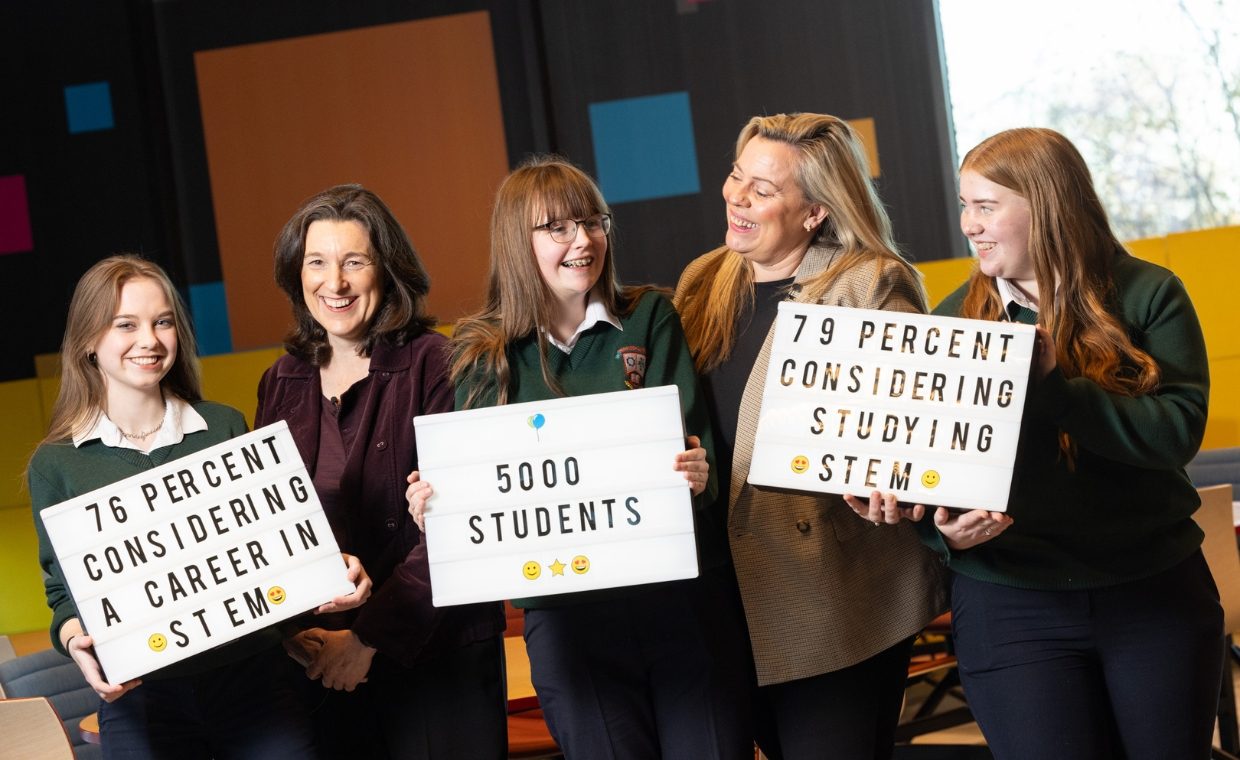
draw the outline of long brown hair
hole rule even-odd
[[[1115,257],[1128,254],[1114,234],[1093,185],[1089,169],[1073,144],[1060,133],[1045,128],[1023,128],[1003,131],[987,139],[966,154],[960,171],[971,171],[1024,197],[1030,205],[1029,255],[1034,266],[1039,295],[1038,322],[1052,333],[1057,349],[1057,362],[1067,377],[1085,376],[1109,391],[1135,396],[1151,392],[1159,382],[1159,367],[1146,352],[1136,347],[1114,312],[1113,264]],[[994,280],[974,269],[962,308],[962,316],[985,319],[1001,319],[1005,311]]]
[[[1107,391],[1133,397],[1150,393],[1159,384],[1160,370],[1150,355],[1134,345],[1125,327],[1115,315],[1112,270],[1116,256],[1128,255],[1112,231],[1106,213],[1096,193],[1088,167],[1074,145],[1060,133],[1046,128],[1023,128],[1004,131],[984,140],[965,155],[960,172],[971,171],[1026,198],[1031,208],[1028,253],[1033,263],[1039,296],[1038,323],[1050,332],[1056,345],[1056,360],[1065,377],[1085,376]],[[1004,318],[1005,310],[994,279],[974,268],[961,310],[961,316],[994,320]],[[1060,447],[1071,457],[1073,445],[1063,434]]]
[[[830,266],[801,286],[812,301],[828,289],[838,274],[874,256],[886,257],[903,264],[918,283],[922,275],[900,256],[893,240],[891,223],[869,177],[868,165],[860,139],[847,123],[831,115],[800,113],[752,117],[740,132],[736,146],[737,159],[748,142],[757,137],[790,145],[797,157],[793,176],[807,203],[821,205],[828,213],[814,233],[812,243],[839,249]],[[724,247],[710,253],[696,279],[680,289],[676,303],[698,371],[707,372],[726,360],[733,348],[739,320],[749,310],[753,295],[752,266],[739,254]]]
[[[363,356],[369,356],[378,340],[386,338],[398,346],[430,329],[436,322],[425,310],[425,301],[430,285],[430,278],[407,235],[389,208],[376,194],[357,184],[345,184],[329,188],[304,201],[279,233],[274,246],[275,279],[290,301],[295,323],[285,339],[285,348],[291,354],[319,367],[329,364],[332,352],[325,329],[311,316],[302,291],[301,276],[308,228],[316,221],[356,222],[367,232],[373,259],[381,274],[382,299],[380,307],[367,327],[360,349]]]
[[[554,322],[557,301],[539,271],[532,245],[533,226],[557,219],[578,219],[611,212],[593,179],[561,157],[541,155],[528,159],[504,180],[497,191],[490,227],[490,264],[486,299],[482,310],[457,322],[454,334],[451,376],[454,384],[469,383],[465,407],[472,407],[493,393],[497,404],[506,404],[511,375],[506,349],[511,342],[533,335],[537,338],[543,382],[556,393],[562,392],[548,369],[546,331]],[[594,290],[612,314],[628,316],[647,287],[621,287],[614,269],[614,225],[608,234],[602,272]]]
[[[61,371],[59,393],[53,406],[48,432],[42,443],[60,442],[92,429],[105,407],[106,398],[104,378],[94,358],[94,348],[112,324],[124,285],[133,280],[148,279],[156,283],[172,306],[177,338],[177,350],[172,366],[160,383],[161,390],[189,402],[201,401],[201,373],[196,351],[196,344],[188,313],[180,296],[163,269],[156,264],[133,254],[121,254],[106,258],[93,265],[78,281],[69,307],[60,356]]]

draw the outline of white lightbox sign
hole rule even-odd
[[[749,479],[753,484],[838,494],[866,495],[873,490],[896,493],[902,502],[1006,511],[1036,331],[1031,325],[788,302],[781,302],[778,311]]]
[[[675,455],[684,450],[684,432],[677,387],[665,386],[415,417],[420,473],[435,488],[426,512],[426,537],[434,605],[438,606],[565,593],[696,577],[697,567],[691,493],[682,473],[673,470]]]
[[[97,656],[110,683],[127,681],[309,610],[353,589],[331,530],[287,425],[282,421],[42,510],[41,516],[86,631],[93,637]]]

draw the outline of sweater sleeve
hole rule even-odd
[[[703,509],[714,503],[719,493],[714,441],[707,404],[698,379],[691,354],[677,313],[668,300],[662,296],[646,296],[659,298],[653,311],[649,350],[650,364],[646,381],[646,386],[674,385],[678,387],[686,435],[697,435],[705,449],[710,467],[706,489],[695,498],[695,508]]]
[[[1136,342],[1157,362],[1161,375],[1158,387],[1149,394],[1133,397],[1106,391],[1087,377],[1066,378],[1057,367],[1038,384],[1035,399],[1038,412],[1047,414],[1083,448],[1115,462],[1151,469],[1175,469],[1183,467],[1197,452],[1204,434],[1207,412],[1209,383],[1207,358],[1203,335],[1194,308],[1180,280],[1169,273],[1154,283],[1145,277],[1122,295],[1127,319],[1132,320],[1136,311],[1137,323],[1128,325]]]
[[[43,509],[71,498],[62,492],[40,469],[39,457],[37,453],[28,470],[28,481],[38,545],[38,560],[43,572],[46,601],[53,615],[49,630],[51,641],[57,651],[67,655],[60,641],[59,630],[66,621],[79,615],[40,515]]]

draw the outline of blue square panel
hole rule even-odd
[[[199,355],[206,356],[232,352],[231,330],[228,315],[224,286],[221,281],[201,284],[190,285],[189,300],[197,340]]]
[[[700,188],[688,92],[674,92],[665,94],[589,104],[589,112],[599,184],[609,204],[698,193]]]
[[[110,129],[114,127],[113,112],[109,83],[105,81],[76,85],[65,86],[64,90],[68,127],[68,131],[72,134]]]

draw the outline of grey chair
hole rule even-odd
[[[72,744],[76,760],[98,760],[101,756],[100,747],[84,742],[78,727],[82,718],[97,711],[100,703],[98,695],[89,687],[76,664],[52,648],[0,663],[0,689],[7,698],[46,697],[59,715]]]
[[[1216,485],[1231,484],[1234,494],[1240,494],[1240,446],[1200,451],[1187,467],[1187,471],[1194,485],[1199,488]]]

